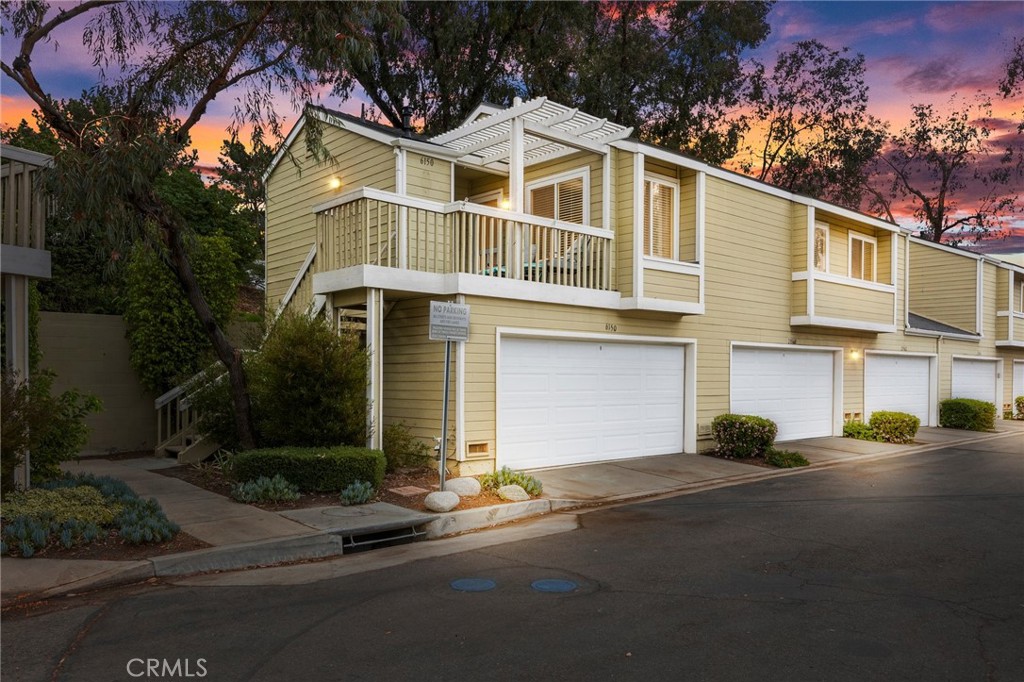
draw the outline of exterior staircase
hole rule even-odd
[[[157,419],[156,445],[154,449],[154,456],[174,456],[179,463],[194,463],[202,461],[214,454],[220,447],[219,443],[202,437],[196,429],[198,414],[188,400],[188,391],[200,379],[206,376],[205,370],[154,400]]]

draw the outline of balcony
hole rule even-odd
[[[444,203],[409,197],[370,188],[361,188],[314,207],[316,218],[316,273],[336,272],[359,267],[384,268],[434,276],[416,280],[429,290],[437,276],[462,275],[480,278],[477,283],[521,282],[530,285],[549,285],[612,293],[613,232],[608,230],[506,211],[461,201]],[[318,287],[337,288],[337,284]]]
[[[997,311],[995,320],[996,326],[995,345],[999,347],[1014,348],[1024,348],[1024,272],[1020,272],[1018,268],[1000,265],[997,270],[996,287],[996,305]]]
[[[822,273],[810,273],[794,273],[791,325],[835,328],[882,333],[895,331],[895,316],[896,294],[894,286]]]

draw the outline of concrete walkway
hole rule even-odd
[[[111,476],[126,481],[142,498],[155,497],[170,518],[189,534],[210,544],[212,548],[136,561],[100,561],[2,557],[0,561],[0,594],[4,604],[90,590],[105,586],[130,583],[161,576],[179,576],[217,570],[229,570],[341,555],[345,528],[370,529],[411,519],[426,526],[429,537],[444,537],[561,510],[711,488],[838,465],[848,461],[882,458],[1011,436],[1020,438],[1024,455],[1024,422],[1000,422],[997,433],[981,433],[934,428],[921,428],[914,445],[895,445],[838,438],[815,438],[781,444],[784,448],[801,452],[812,464],[802,469],[771,469],[699,455],[681,454],[532,471],[544,484],[544,498],[526,502],[453,512],[433,518],[391,505],[369,505],[360,508],[326,507],[277,513],[238,503],[153,470],[177,464],[172,460],[149,458],[111,461],[93,458],[67,466],[67,470]]]

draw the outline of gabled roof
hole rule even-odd
[[[526,166],[580,150],[588,150],[603,153],[609,143],[626,138],[632,133],[632,129],[554,102],[542,97],[523,102],[517,98],[511,107],[502,109],[492,104],[481,104],[459,128],[429,138],[430,142],[443,146],[458,153],[460,162],[483,166],[507,166],[512,149],[511,135],[513,119],[520,118],[523,122],[523,161]]]
[[[908,314],[908,321],[909,327],[916,330],[962,336],[979,337],[981,335],[959,328],[910,312]]]

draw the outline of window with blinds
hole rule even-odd
[[[529,189],[529,211],[534,215],[584,225],[587,221],[585,206],[586,185],[583,175],[579,175],[561,180],[543,184],[532,185]]]
[[[675,187],[669,184],[647,179],[644,185],[644,252],[646,256],[676,260],[674,250],[676,224],[675,213]]]
[[[874,282],[876,278],[876,243],[874,239],[869,237],[850,233],[850,277]]]
[[[814,270],[821,272],[828,272],[828,267],[829,228],[828,224],[822,223],[815,223],[814,230]]]

